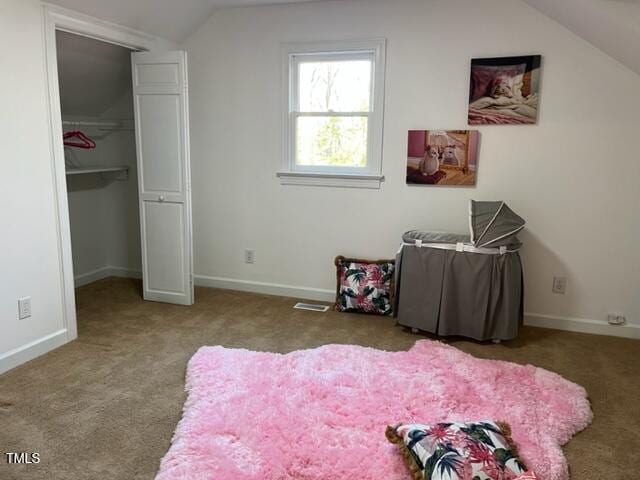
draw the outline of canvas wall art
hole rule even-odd
[[[410,130],[408,134],[408,146],[406,180],[408,184],[415,184],[445,186],[472,186],[476,184],[476,179],[478,163],[478,146],[479,132],[474,130]]]
[[[541,55],[475,59],[471,60],[471,74],[469,94],[469,100],[468,121],[470,125],[513,125],[536,124],[538,115],[539,92]]]

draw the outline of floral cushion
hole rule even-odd
[[[340,256],[335,259],[337,270],[337,291],[335,308],[339,311],[369,313],[387,315],[392,313],[392,304],[391,300],[394,270],[395,270],[394,260],[369,261],[365,260],[349,259]]]
[[[391,442],[399,445],[412,472],[414,480],[517,480],[536,479],[535,474],[528,472],[525,466],[518,456],[517,449],[510,436],[510,429],[508,425],[488,421],[463,423],[441,423],[433,425],[405,424],[387,428],[387,437]]]

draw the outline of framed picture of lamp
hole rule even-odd
[[[513,57],[483,58],[471,59],[471,68],[469,93],[468,124],[473,125],[522,125],[533,124],[537,123],[539,98],[541,62],[541,55],[530,55]]]
[[[409,130],[408,135],[408,143],[406,177],[407,184],[447,186],[475,186],[478,164],[479,131],[473,130]]]

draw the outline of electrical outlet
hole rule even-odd
[[[255,250],[253,249],[245,249],[245,263],[249,264],[253,264],[255,261]]]
[[[622,325],[626,323],[626,318],[623,314],[617,313],[609,313],[607,316],[607,320],[610,325]]]
[[[31,297],[24,297],[19,299],[18,300],[18,311],[20,320],[25,319],[31,317]]]
[[[567,278],[565,277],[554,276],[553,281],[552,292],[558,294],[565,294],[566,290],[567,282]]]

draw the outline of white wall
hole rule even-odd
[[[141,268],[141,251],[136,154],[135,134],[133,130],[133,93],[130,89],[121,99],[102,114],[103,119],[122,119],[131,130],[115,131],[103,140],[103,162],[107,165],[129,165],[128,181],[112,181],[105,190],[109,196],[106,212],[106,221],[110,227],[106,237],[108,245],[107,265],[112,269],[116,269],[122,273],[140,274]]]
[[[299,293],[322,298],[331,297],[335,281],[332,260],[338,254],[375,258],[394,256],[403,231],[414,228],[464,232],[467,227],[468,199],[503,199],[528,221],[525,241],[526,308],[531,322],[610,333],[622,332],[602,323],[609,309],[624,312],[630,322],[640,327],[640,248],[640,223],[638,217],[640,165],[636,140],[640,127],[640,77],[521,1],[504,0],[348,1],[219,10],[184,45],[189,52],[195,265],[198,283],[286,292],[273,284],[310,288]],[[387,177],[380,191],[280,185],[274,173],[281,167],[279,42],[369,37],[382,35],[388,39],[383,174]],[[482,127],[477,188],[409,187],[404,183],[407,129],[465,128],[470,57],[543,54],[540,120],[537,126]],[[551,294],[552,276],[567,275],[568,286],[566,295]],[[243,249],[256,248],[256,264],[243,263]],[[625,334],[637,335],[640,330],[627,329]],[[570,318],[596,321],[573,323]]]
[[[130,49],[66,32],[56,32],[57,61],[62,117],[67,120],[77,120],[121,122],[128,130],[105,130],[95,126],[85,126],[78,128],[97,142],[96,148],[89,150],[65,147],[65,156],[68,169],[98,166],[129,166],[129,178],[124,182],[98,174],[66,176],[67,184],[75,285],[79,286],[113,274],[140,274],[141,267],[136,164],[135,136],[133,129],[133,100]],[[67,131],[78,127],[66,127]]]
[[[601,320],[609,309],[622,310],[635,325],[640,325],[640,275],[638,206],[640,165],[635,141],[640,125],[640,78],[552,21],[514,0],[360,1],[355,0],[288,6],[221,10],[185,43],[189,51],[196,273],[202,276],[310,287],[309,295],[326,294],[333,289],[332,258],[338,253],[371,257],[392,256],[403,231],[412,227],[464,231],[467,199],[503,198],[529,221],[524,254],[527,282],[527,311],[551,316]],[[47,112],[41,8],[37,0],[3,0],[0,4],[0,57],[6,67],[1,78],[3,113],[0,117],[0,227],[0,372],[65,341]],[[282,41],[364,37],[382,34],[388,38],[386,115],[383,168],[387,179],[380,191],[279,186],[274,174],[280,165],[278,44]],[[465,126],[469,57],[520,53],[544,54],[540,122],[538,126],[483,128],[478,186],[474,189],[407,188],[404,183],[406,132],[409,128],[452,128]],[[568,292],[564,297],[550,294],[551,275],[559,273],[569,276]],[[17,321],[17,298],[32,296],[32,318]],[[241,261],[244,247],[257,248],[256,264],[249,266]]]
[[[0,270],[0,372],[22,360],[17,350],[26,345],[50,337],[55,345],[65,341],[56,226],[56,216],[49,139],[43,47],[41,7],[38,1],[4,0],[0,4],[0,57],[4,66],[0,81],[3,111],[0,117],[0,161],[2,168],[0,179]],[[17,299],[25,296],[32,296],[32,317],[25,320],[18,320]]]
[[[65,149],[65,154],[72,157],[74,164],[80,167],[99,166],[129,166],[128,180],[119,180],[104,178],[99,174],[67,176],[67,184],[73,256],[74,275],[78,286],[115,274],[140,276],[141,263],[140,227],[139,223],[135,137],[133,130],[133,95],[129,92],[100,117],[81,117],[85,120],[98,121],[120,121],[132,130],[117,130],[106,132],[95,127],[86,127],[81,130],[96,140],[97,147],[91,150]],[[68,116],[75,121],[79,116]]]
[[[102,271],[107,265],[107,258],[108,254],[106,237],[108,229],[105,221],[105,186],[100,176],[96,175],[72,175],[67,177],[68,200],[73,260],[74,278],[81,284],[93,278],[93,273]],[[84,159],[90,155],[82,155],[86,152],[76,152],[78,165],[88,166],[92,163],[97,164],[95,161],[90,163]]]
[[[1,0],[0,5],[0,55],[4,68],[0,80],[3,113],[0,117],[0,159],[2,170],[0,177],[0,295],[0,373],[68,341],[63,314],[61,275],[59,258],[56,205],[49,126],[48,99],[44,52],[42,5],[38,0]],[[18,320],[17,298],[32,296],[32,316],[24,320]],[[175,47],[171,42],[146,36],[145,40],[154,49],[161,50]],[[112,27],[101,23],[103,29]]]

